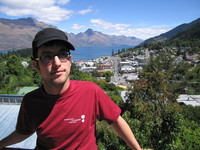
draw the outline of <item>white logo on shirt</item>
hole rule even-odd
[[[85,122],[85,115],[81,115],[81,118],[79,119],[71,118],[65,119],[63,120],[71,124],[72,123],[74,123],[83,122],[81,123]]]

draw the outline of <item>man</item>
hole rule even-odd
[[[93,150],[97,149],[95,133],[96,125],[96,120],[105,120],[109,122],[117,132],[132,149],[140,150],[141,149],[126,121],[120,116],[121,111],[119,107],[106,95],[104,91],[95,84],[91,82],[70,80],[69,76],[70,72],[72,57],[69,50],[75,50],[74,46],[68,41],[68,38],[65,33],[60,30],[52,28],[47,28],[37,33],[32,43],[33,55],[33,65],[36,71],[40,73],[42,77],[42,86],[39,88],[25,95],[22,102],[15,131],[7,137],[0,141],[0,148],[22,141],[30,136],[35,132],[37,133],[37,140],[36,149],[41,150],[45,149],[64,150],[72,150],[76,149],[85,150]]]

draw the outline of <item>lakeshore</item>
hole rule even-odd
[[[115,53],[119,52],[117,51],[123,49],[134,48],[134,46],[96,46],[94,47],[75,47],[75,51],[71,51],[73,57],[73,61],[88,60],[96,59],[101,57],[104,56],[111,56],[112,54],[112,50]],[[5,54],[9,51],[7,50],[0,50],[0,53],[3,53]]]

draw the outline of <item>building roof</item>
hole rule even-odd
[[[12,105],[0,104],[0,135],[0,139],[2,139],[7,136],[15,130],[16,122],[17,122],[17,118],[20,106],[21,105]],[[36,145],[36,140],[37,136],[35,132],[34,134],[25,140],[17,144],[15,144],[7,147],[12,148],[31,149],[34,149]]]
[[[185,105],[199,106],[200,106],[200,95],[192,95],[183,94],[179,95],[179,96],[177,100],[177,102],[187,104]]]
[[[39,87],[25,87],[21,88],[18,92],[19,95],[23,95],[27,94],[27,93],[32,91],[38,88]]]

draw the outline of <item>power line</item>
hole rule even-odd
[[[168,80],[171,82],[184,83],[199,84],[200,84],[200,82],[192,82],[180,81],[172,80]]]

